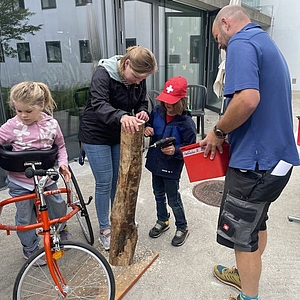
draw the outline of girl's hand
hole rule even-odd
[[[164,148],[161,149],[162,152],[166,155],[174,155],[175,151],[175,146],[173,145],[169,145],[171,146],[168,146]]]
[[[65,165],[61,165],[59,168],[59,172],[63,175],[66,182],[70,182],[69,181],[71,178],[71,174],[68,168],[69,167]]]
[[[146,127],[144,131],[144,135],[145,137],[149,137],[154,135],[154,129],[153,128],[148,126],[149,127]]]

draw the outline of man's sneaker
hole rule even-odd
[[[110,229],[107,229],[102,232],[100,232],[99,243],[100,241],[100,243],[107,252],[110,248],[110,241],[111,233]]]
[[[240,295],[236,296],[230,295],[230,296],[229,300],[241,300]]]
[[[174,237],[171,242],[173,246],[180,246],[184,244],[189,235],[189,231],[187,227],[185,231],[177,230]]]
[[[149,236],[153,238],[157,238],[157,237],[161,236],[161,234],[169,229],[169,220],[165,221],[165,222],[157,220],[155,225],[149,232]]]
[[[23,248],[23,257],[27,260],[36,252],[40,249],[38,245],[38,247],[32,251],[25,251]],[[43,258],[39,258],[35,263],[34,265],[37,266],[43,266],[47,264],[44,256]]]
[[[60,231],[60,240],[63,241],[68,241],[72,240],[72,235],[68,230],[67,226],[66,225],[62,231]]]
[[[235,267],[229,268],[226,267],[221,265],[215,265],[213,269],[213,273],[217,279],[226,284],[234,287],[239,290],[241,290],[241,283],[238,271]]]

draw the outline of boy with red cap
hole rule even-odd
[[[150,118],[145,127],[145,136],[151,137],[150,146],[159,140],[164,138],[173,137],[177,138],[175,144],[162,148],[150,147],[147,154],[146,167],[152,174],[152,186],[156,202],[157,218],[156,225],[149,231],[149,237],[156,238],[169,229],[169,219],[170,215],[167,209],[167,201],[173,212],[175,219],[176,232],[172,242],[172,246],[180,246],[184,244],[189,234],[188,228],[181,196],[179,192],[179,182],[184,163],[182,154],[179,148],[185,145],[191,144],[196,142],[196,127],[191,115],[187,109],[187,82],[185,78],[180,76],[176,76],[169,79],[165,84],[163,92],[155,99],[161,101],[160,105],[157,105],[151,113]]]

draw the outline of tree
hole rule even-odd
[[[18,50],[10,46],[10,40],[24,40],[24,34],[31,34],[33,35],[42,28],[42,24],[35,26],[29,24],[30,17],[35,14],[31,12],[27,9],[20,7],[19,0],[0,0],[0,44],[2,44],[4,53],[6,55],[12,57],[16,56]]]

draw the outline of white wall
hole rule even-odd
[[[261,6],[269,5],[273,5],[273,14],[274,18],[273,23],[273,27],[268,30],[268,31],[284,55],[286,59],[290,69],[291,77],[293,82],[292,87],[293,90],[300,90],[300,40],[299,36],[300,28],[300,0],[291,0],[287,1],[279,0],[261,0]]]
[[[41,1],[33,0],[25,0],[25,5],[30,11],[36,13],[30,19],[30,24],[36,25],[43,24],[43,28],[34,35],[28,34],[24,36],[24,41],[17,42],[29,42],[32,62],[30,63],[20,63],[17,56],[16,58],[5,57],[5,63],[0,63],[1,86],[7,87],[24,80],[43,81],[52,89],[72,86],[83,85],[89,83],[94,69],[94,64],[90,63],[80,63],[79,40],[89,40],[90,44],[97,39],[99,53],[95,59],[96,63],[101,58],[105,58],[114,55],[116,46],[115,39],[114,16],[114,9],[112,0],[93,1],[93,5],[79,6],[75,7],[75,0],[61,1],[56,1],[57,5],[57,9],[41,9]],[[62,63],[48,63],[45,42],[48,41],[60,41],[61,45],[62,59]],[[15,47],[17,45],[12,42],[11,45]]]
[[[32,62],[30,63],[19,63],[18,58],[11,58],[5,57],[5,63],[2,70],[4,74],[1,74],[3,86],[9,86],[23,80],[43,81],[52,88],[69,85],[76,85],[83,81],[88,81],[91,70],[91,64],[81,64],[81,68],[79,68],[80,64],[79,49],[79,40],[88,39],[86,27],[86,7],[79,7],[71,6],[63,1],[58,1],[56,9],[50,9],[42,10],[40,1],[27,0],[26,5],[31,11],[37,13],[31,17],[30,23],[36,25],[43,24],[42,29],[34,35],[29,34],[24,37],[24,41],[17,42],[29,42]],[[46,50],[45,41],[61,41],[62,63],[48,63]],[[10,45],[16,46],[15,42]]]

